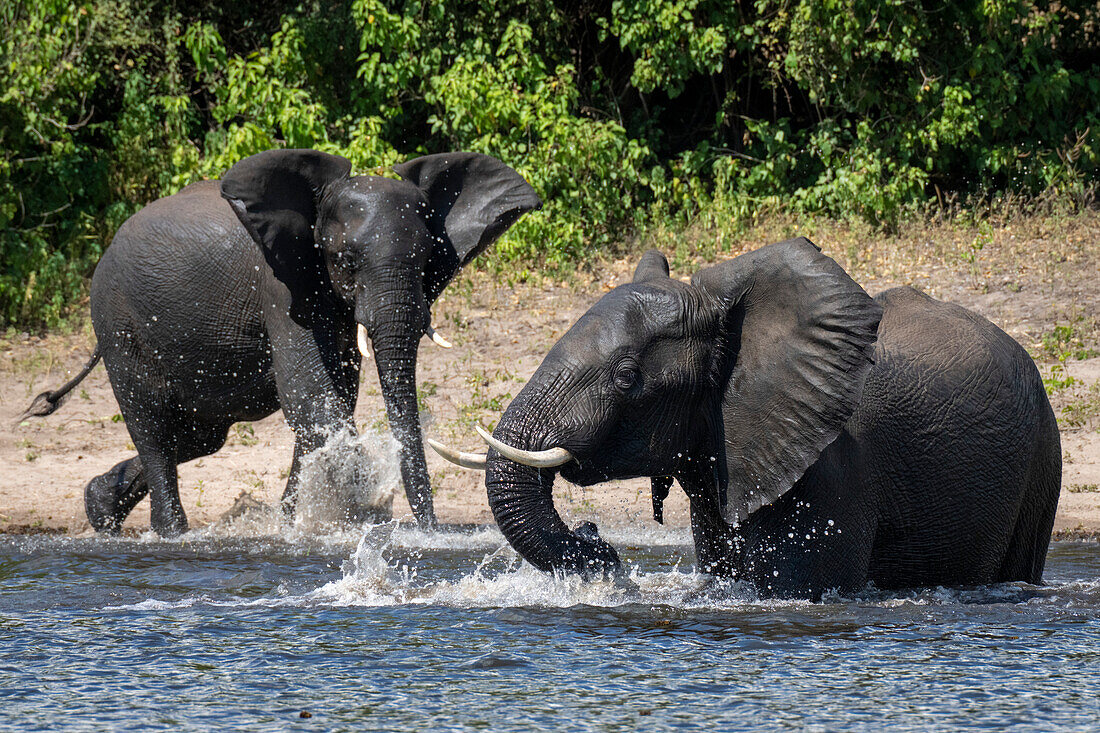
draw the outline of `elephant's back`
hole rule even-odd
[[[937,300],[910,287],[901,287],[882,292],[874,298],[883,310],[872,366],[865,389],[865,404],[874,411],[889,410],[930,434],[957,430],[961,424],[985,433],[1004,432],[1004,445],[1013,449],[1031,440],[1040,415],[1050,408],[1040,374],[1026,350],[1002,330],[983,317],[960,306]]]
[[[871,374],[889,379],[911,399],[938,406],[944,417],[969,410],[990,417],[990,411],[1000,409],[1022,413],[1019,419],[1030,419],[1046,399],[1041,377],[1026,350],[1005,332],[983,317],[959,305],[937,300],[910,287],[898,287],[879,294],[874,299],[883,308]]]
[[[988,320],[960,306],[938,301],[911,288],[895,288],[874,298],[883,308],[873,366],[865,383],[864,396],[848,428],[865,448],[864,469],[880,491],[880,521],[875,543],[880,573],[891,574],[890,563],[900,563],[905,574],[934,584],[940,572],[978,582],[990,582],[1000,568],[972,561],[976,557],[1001,558],[1027,494],[1031,465],[1059,439],[1039,372],[1023,347]],[[928,576],[922,579],[919,568],[905,565],[905,557],[919,558]],[[985,554],[968,551],[978,545],[990,549]],[[930,559],[927,549],[932,546],[940,548]]]
[[[93,321],[115,321],[130,315],[143,321],[179,318],[179,322],[170,325],[192,328],[197,315],[217,310],[250,309],[255,287],[263,260],[259,250],[220,193],[219,181],[199,181],[170,196],[153,201],[128,219],[119,229],[100,261],[93,276],[91,294]]]
[[[220,195],[219,181],[207,180],[192,183],[177,193],[151,202],[125,221],[115,235],[104,256],[103,261],[117,261],[121,264],[157,263],[167,258],[179,264],[182,259],[216,256],[225,257],[252,244],[248,235],[228,204]]]

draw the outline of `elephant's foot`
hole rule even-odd
[[[154,502],[151,508],[150,523],[153,530],[158,536],[169,539],[178,537],[188,530],[188,521],[184,511],[178,502],[165,502],[158,507],[158,502]]]
[[[302,522],[307,525],[324,524],[338,524],[349,526],[387,523],[393,518],[393,495],[378,467],[376,457],[365,450],[356,434],[349,430],[335,433],[325,445],[315,448],[300,441],[296,444],[295,456],[281,501],[283,520],[289,522]]]
[[[392,495],[384,495],[371,497],[361,497],[339,489],[335,484],[320,490],[312,487],[305,491],[306,496],[303,502],[296,482],[288,486],[282,497],[280,504],[283,521],[292,524],[299,516],[299,511],[307,521],[334,522],[354,526],[366,523],[379,524],[391,521],[393,517],[392,508]]]
[[[143,474],[140,458],[136,457],[118,464],[106,473],[92,479],[87,485],[84,493],[86,513],[90,523],[97,532],[105,532],[112,535],[118,534],[126,518],[139,501],[147,495],[149,490]]]

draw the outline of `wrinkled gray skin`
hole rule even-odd
[[[691,525],[700,571],[750,581],[763,596],[819,598],[826,589],[857,590],[870,581],[881,587],[982,584],[1001,581],[1040,582],[1060,487],[1061,462],[1058,430],[1037,369],[1021,346],[992,324],[960,307],[934,300],[908,287],[890,290],[873,299],[806,239],[777,243],[697,273],[689,285],[669,278],[667,260],[654,250],[643,257],[632,284],[618,287],[595,304],[557,343],[499,422],[493,437],[525,450],[565,447],[575,458],[558,469],[527,468],[489,450],[486,477],[490,505],[503,534],[524,557],[538,567],[592,574],[620,572],[618,555],[589,524],[571,532],[562,522],[550,498],[555,471],[580,486],[637,476],[652,476],[655,517],[674,477],[690,499]]]
[[[514,171],[492,157],[465,152],[427,156],[394,167],[403,180],[371,176],[349,177],[350,165],[344,158],[309,150],[272,150],[249,157],[231,168],[221,181],[196,182],[175,195],[151,203],[123,224],[95,271],[91,291],[91,312],[98,343],[96,357],[101,354],[138,455],[90,482],[84,494],[90,523],[98,530],[116,531],[138,500],[151,494],[151,527],[162,536],[176,536],[188,527],[177,491],[176,465],[219,450],[233,422],[260,419],[281,408],[296,437],[293,461],[283,500],[285,510],[293,512],[301,460],[335,431],[352,427],[361,357],[356,344],[357,323],[365,326],[372,344],[389,423],[401,447],[401,472],[409,502],[422,526],[435,523],[416,404],[415,369],[418,344],[430,322],[430,306],[454,275],[525,213],[542,205],[533,189]],[[30,411],[48,415],[80,377],[58,391],[41,395]]]

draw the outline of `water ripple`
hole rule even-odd
[[[309,725],[328,730],[436,729],[707,730],[956,730],[963,728],[1070,730],[1096,729],[1100,706],[1100,545],[1057,543],[1048,561],[1047,587],[1007,584],[989,588],[927,589],[828,596],[823,603],[762,601],[737,583],[714,583],[692,572],[692,554],[684,534],[658,544],[622,530],[630,581],[589,583],[544,574],[519,561],[494,529],[481,527],[441,534],[391,524],[324,537],[273,532],[231,536],[191,533],[180,541],[0,537],[0,730],[281,729]]]

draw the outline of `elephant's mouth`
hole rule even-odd
[[[478,433],[488,445],[503,457],[525,466],[540,468],[557,468],[575,461],[573,454],[566,448],[559,446],[543,450],[530,450],[514,446],[502,440],[496,438],[479,426],[474,426]]]
[[[598,459],[592,452],[557,446],[542,450],[529,450],[510,445],[496,438],[479,425],[474,427],[488,447],[504,458],[532,468],[554,469],[568,482],[582,486],[589,486],[608,481],[664,474],[668,471],[650,470],[649,462],[639,463],[635,462],[633,466],[611,465]],[[456,450],[432,439],[427,439],[427,443],[442,457],[452,463],[473,470],[486,470],[488,454]],[[608,455],[633,454],[628,450],[616,450],[613,446],[602,452]]]
[[[363,358],[367,359],[371,358],[371,350],[369,334],[366,326],[361,323],[357,323],[357,336],[356,340],[358,349]],[[424,331],[424,335],[428,336],[437,346],[448,349],[452,348],[452,344],[443,336],[430,325],[427,325]]]
[[[525,466],[550,470],[572,484],[585,487],[618,479],[635,478],[638,474],[632,474],[599,465],[589,456],[562,448],[555,448],[544,451],[523,451],[516,457],[500,451],[496,446],[499,442],[479,426],[474,426],[497,455]],[[467,469],[486,471],[489,454],[456,450],[430,438],[425,440],[435,452],[449,462]],[[516,451],[513,447],[504,446],[507,451]]]

